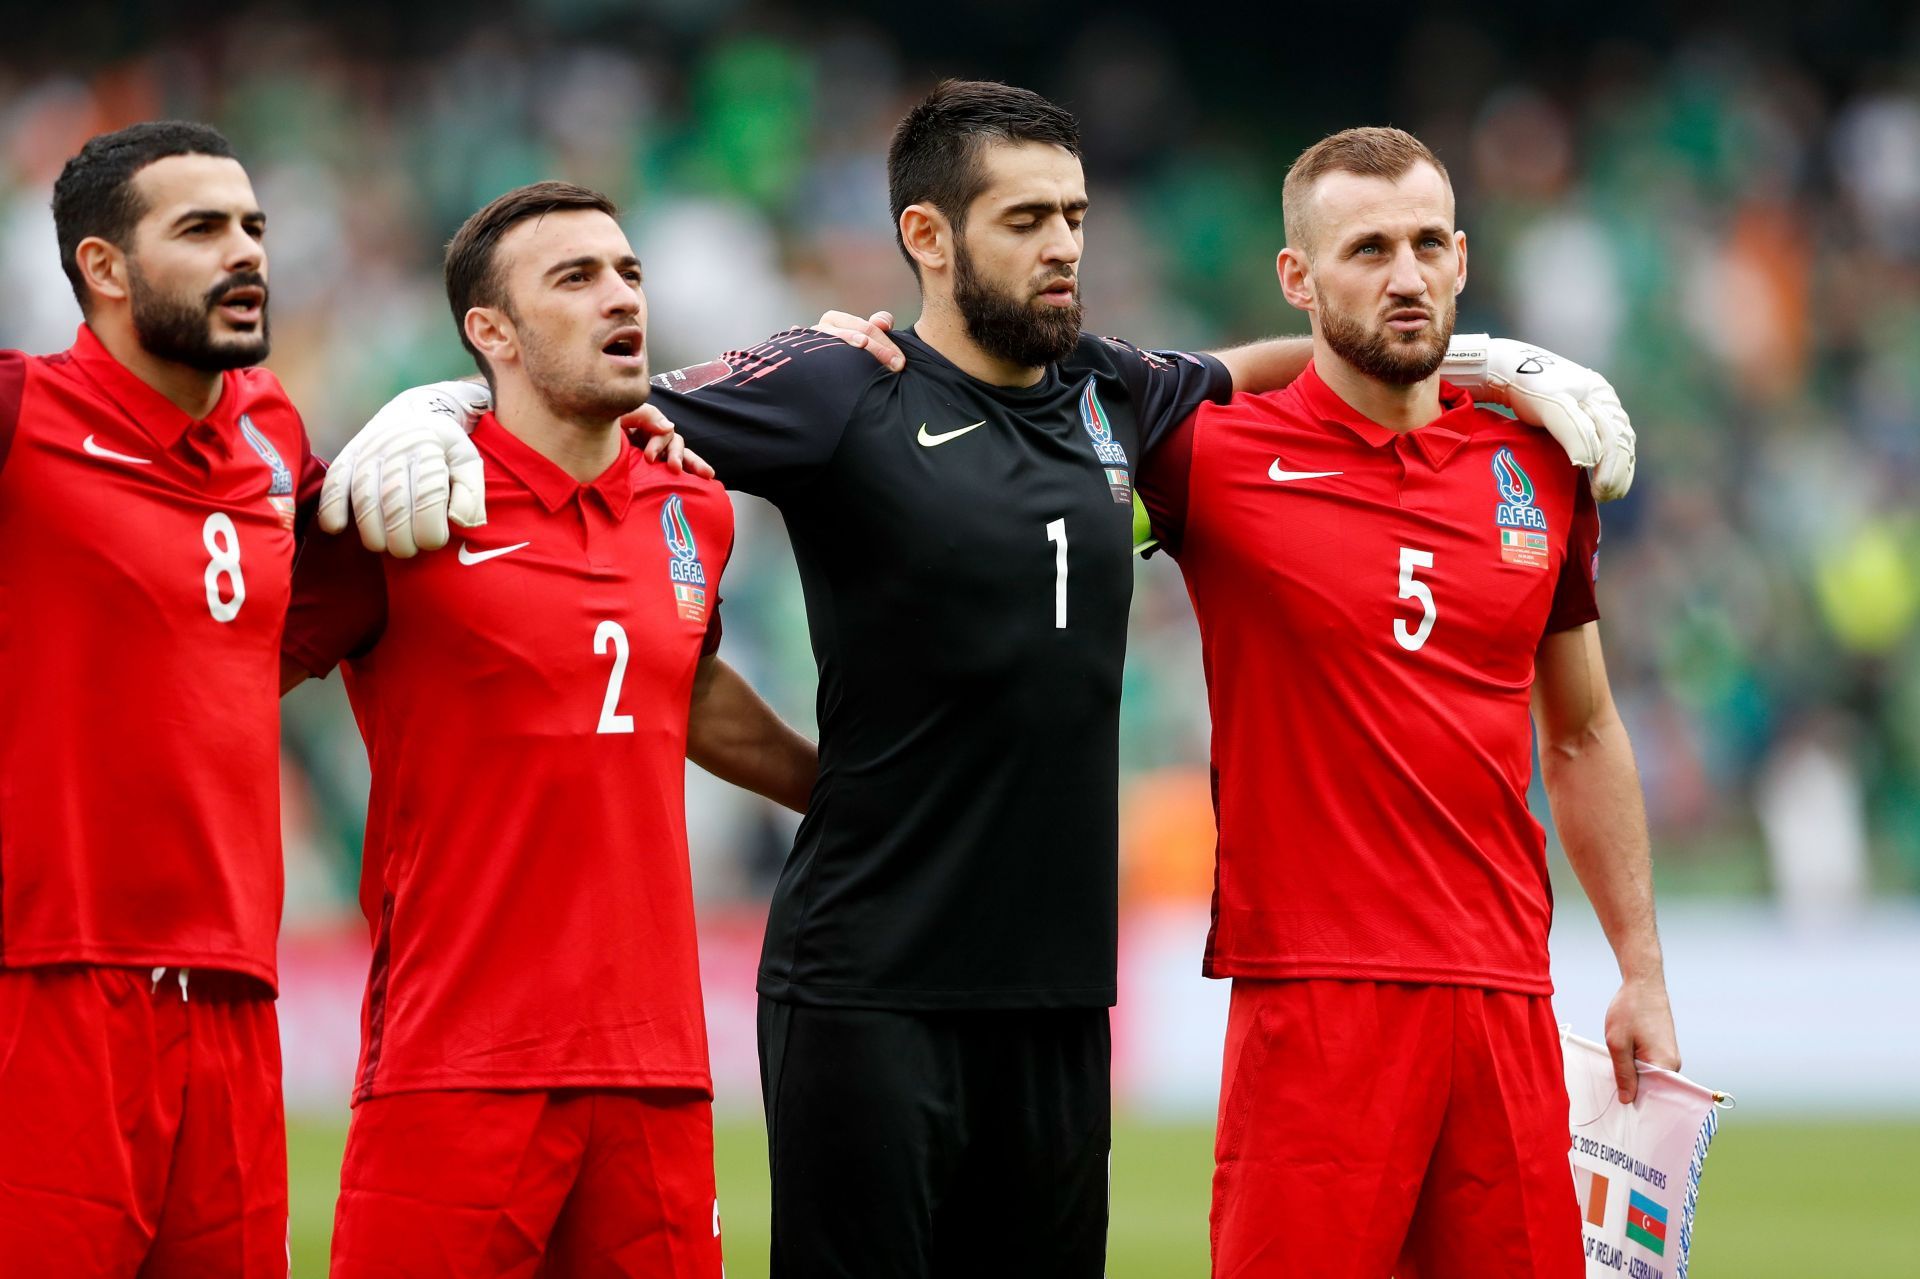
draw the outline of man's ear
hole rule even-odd
[[[1280,251],[1276,261],[1276,269],[1283,293],[1290,305],[1304,311],[1312,311],[1317,300],[1308,257],[1304,251],[1291,245]]]
[[[102,237],[90,236],[82,240],[75,248],[75,261],[85,285],[90,292],[101,297],[116,300],[126,300],[130,295],[129,267],[125,252]]]
[[[1462,230],[1456,230],[1455,234],[1458,260],[1458,267],[1454,290],[1455,297],[1459,295],[1464,289],[1467,279],[1467,270],[1468,254],[1466,233]]]
[[[465,334],[472,345],[491,365],[518,357],[518,343],[517,332],[511,319],[502,308],[475,306],[468,309],[463,321]]]
[[[935,206],[928,204],[912,204],[902,211],[899,221],[900,236],[907,252],[922,269],[943,270],[952,263],[953,228],[944,214]]]

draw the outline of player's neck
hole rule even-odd
[[[133,330],[130,315],[97,315],[89,319],[88,325],[105,350],[120,364],[194,420],[204,420],[218,403],[225,385],[221,374],[198,369],[154,355],[141,345]]]
[[[966,374],[994,386],[1029,387],[1039,382],[1045,375],[1045,366],[1024,366],[1000,359],[984,351],[969,334],[965,320],[950,299],[936,294],[927,294],[923,300],[923,312],[913,326],[913,333]]]
[[[1326,385],[1346,404],[1373,422],[1396,433],[1405,433],[1424,427],[1442,415],[1438,372],[1416,384],[1400,385],[1387,383],[1359,371],[1329,349],[1323,341],[1316,341],[1314,368]]]
[[[502,428],[582,484],[590,484],[607,471],[619,457],[624,438],[617,419],[588,422],[575,420],[555,413],[531,388],[503,383],[497,389],[495,418]]]

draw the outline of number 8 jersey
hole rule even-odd
[[[197,422],[117,362],[84,325],[71,350],[45,358],[0,351],[0,841],[0,965],[19,967],[63,963],[211,968],[248,974],[272,985],[283,888],[278,777],[279,653],[295,543],[296,502],[310,505],[320,479],[300,419],[273,375],[261,369],[230,370],[209,418]]]
[[[685,826],[684,773],[691,691],[699,658],[718,646],[717,587],[734,538],[731,504],[720,485],[649,463],[631,446],[594,482],[583,485],[486,415],[472,437],[486,463],[488,523],[456,534],[456,547],[406,560],[367,553],[351,535],[314,538],[299,563],[286,643],[288,658],[317,675],[346,660],[346,685],[373,768],[360,896],[374,939],[355,1100],[423,1090],[586,1087],[678,1087],[710,1092]]]
[[[1353,411],[1310,369],[1286,390],[1203,407],[1171,436],[1141,488],[1155,525],[1183,570],[1199,623],[1209,686],[1219,835],[1215,916],[1205,968],[1214,977],[1318,978],[1474,985],[1533,994],[1550,993],[1546,943],[1552,905],[1541,829],[1526,804],[1532,761],[1529,701],[1536,651],[1545,635],[1597,619],[1592,586],[1599,522],[1584,479],[1550,438],[1443,388],[1443,415],[1418,430],[1398,435]]]

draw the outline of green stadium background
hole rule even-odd
[[[602,188],[618,199],[646,268],[656,369],[704,359],[835,307],[914,314],[912,284],[889,239],[882,154],[892,120],[940,75],[994,76],[1036,87],[1080,114],[1092,202],[1084,276],[1090,328],[1190,349],[1304,328],[1274,286],[1281,175],[1300,148],[1336,127],[1389,122],[1417,131],[1450,164],[1473,254],[1460,325],[1535,340],[1611,375],[1640,430],[1640,480],[1630,499],[1606,509],[1600,593],[1611,668],[1646,779],[1672,987],[1689,1074],[1740,1095],[1706,1165],[1693,1273],[1706,1279],[1911,1274],[1920,1243],[1920,518],[1920,11],[1901,5],[1486,4],[1459,11],[1077,5],[748,4],[733,0],[545,0],[530,4],[18,4],[0,3],[0,345],[52,351],[68,344],[78,315],[58,268],[47,199],[57,168],[90,133],[156,115],[209,119],[235,139],[271,218],[274,358],[325,455],[398,388],[466,371],[439,285],[439,247],[468,211],[513,184],[556,175]],[[1225,992],[1197,976],[1211,858],[1198,642],[1177,573],[1159,561],[1140,567],[1124,715],[1124,929],[1111,1275],[1203,1275],[1210,1120]],[[335,680],[289,701],[285,737],[289,890],[283,1007],[293,1139],[295,1274],[322,1274],[366,942],[352,903],[366,764]],[[695,773],[688,796],[720,1109],[720,1171],[733,1279],[764,1273],[766,1194],[752,1060],[752,964],[761,907],[792,830],[784,816]],[[726,579],[727,654],[794,720],[811,727],[813,675],[795,574],[770,508],[740,498],[741,544]],[[1590,913],[1556,852],[1559,1016],[1596,1033],[1612,973]]]

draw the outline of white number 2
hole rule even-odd
[[[1050,522],[1046,525],[1047,540],[1056,544],[1055,555],[1056,580],[1055,585],[1055,629],[1065,629],[1067,625],[1068,544],[1064,517]]]
[[[594,637],[594,651],[596,655],[606,655],[610,645],[615,657],[597,729],[600,734],[622,734],[636,731],[632,715],[617,713],[617,707],[629,658],[629,645],[627,635],[620,624],[610,619],[599,622]]]
[[[1431,552],[1402,547],[1399,551],[1399,598],[1419,600],[1424,613],[1417,627],[1409,628],[1404,618],[1394,618],[1394,634],[1398,643],[1408,651],[1418,651],[1429,638],[1437,616],[1436,606],[1430,589],[1427,584],[1416,579],[1413,572],[1417,568],[1431,569],[1435,562]]]
[[[222,623],[231,622],[238,614],[245,599],[245,585],[240,562],[240,546],[235,525],[225,512],[214,512],[208,516],[203,526],[203,544],[210,558],[204,573],[204,580],[207,603],[213,620]],[[231,598],[226,598],[221,585],[223,576],[231,586]]]

